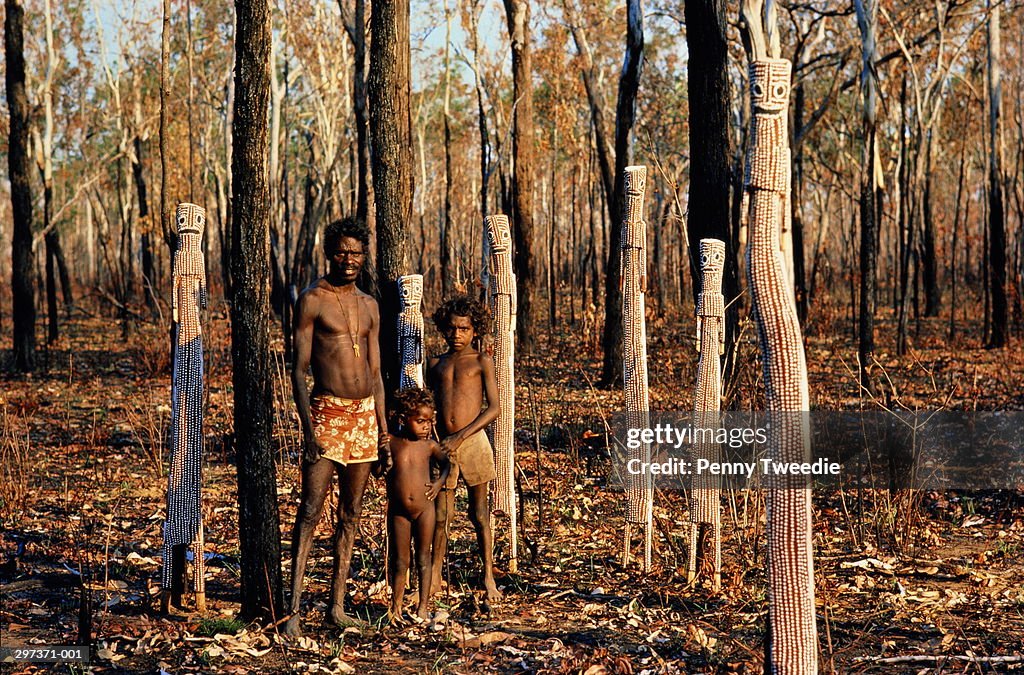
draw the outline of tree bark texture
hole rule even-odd
[[[625,170],[630,162],[633,126],[635,121],[636,97],[639,85],[643,56],[644,39],[642,22],[643,12],[642,0],[628,0],[626,48],[619,83],[615,128],[615,183],[609,210],[611,215],[605,286],[605,319],[603,337],[603,364],[602,381],[606,386],[619,381],[622,371],[622,272],[620,265],[620,251],[625,183]]]
[[[266,160],[268,152],[267,118],[270,89],[270,11],[267,0],[236,0],[235,89],[231,168],[233,191],[232,277],[233,281],[231,310],[235,443],[238,480],[242,618],[280,619],[283,602],[280,566],[280,539],[272,432],[273,408],[269,324],[269,193]]]
[[[990,348],[1006,347],[1008,340],[1008,307],[1006,293],[1006,253],[1005,212],[1003,192],[1003,149],[1001,123],[1001,47],[1000,25],[1001,3],[997,0],[989,0],[988,51],[989,133],[989,164],[988,195],[989,237],[988,242],[989,258],[989,275],[991,291],[991,330],[988,342]]]
[[[533,159],[534,151],[532,74],[529,17],[530,13],[529,0],[504,0],[511,45],[514,97],[512,207],[513,236],[515,243],[514,256],[518,289],[517,314],[517,332],[520,349],[531,351],[535,343],[535,320],[534,311],[537,280],[534,250],[534,229],[533,206],[534,176]]]
[[[407,259],[407,225],[411,220],[413,205],[413,179],[412,126],[410,108],[410,69],[409,0],[384,0],[374,4],[371,14],[370,68],[367,82],[371,141],[372,174],[376,215],[377,277],[380,301],[380,335],[382,370],[385,388],[389,392],[396,391],[400,376],[399,359],[392,358],[397,337],[397,322],[400,309],[397,279],[410,272]]]
[[[881,194],[881,170],[878,152],[876,127],[878,95],[874,64],[877,59],[876,26],[877,0],[854,0],[862,43],[863,150],[861,166],[860,205],[861,234],[860,241],[860,304],[858,330],[859,342],[859,361],[862,385],[872,392],[871,374],[874,358],[874,319],[876,308],[877,248]]]
[[[29,107],[25,79],[23,20],[24,10],[19,0],[5,0],[5,19],[4,32],[6,65],[5,72],[6,95],[10,116],[8,156],[8,168],[11,185],[12,214],[13,220],[12,255],[13,342],[15,366],[19,371],[28,372],[35,370],[35,288],[32,260],[32,206],[29,147]]]
[[[732,245],[730,202],[732,148],[730,143],[731,95],[729,83],[726,0],[688,0],[685,4],[686,36],[688,51],[687,100],[698,103],[690,106],[689,132],[690,166],[687,220],[687,238],[690,255],[689,267],[695,303],[702,287],[700,266],[694,256],[702,239],[717,239],[725,242],[726,250],[723,274],[724,294],[728,302],[739,294],[737,255]],[[725,353],[730,354],[738,323],[738,304],[734,303],[726,311]]]

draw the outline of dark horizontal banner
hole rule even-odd
[[[692,489],[789,488],[798,489],[831,486],[949,490],[1024,489],[1024,412],[899,412],[813,411],[808,413],[748,412],[699,413],[689,412],[616,413],[611,420],[609,485],[616,489]]]

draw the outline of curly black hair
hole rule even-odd
[[[328,257],[332,256],[342,237],[353,237],[362,243],[365,250],[369,245],[370,233],[365,223],[350,216],[333,222],[325,226],[322,240],[323,250]]]
[[[486,305],[468,295],[457,295],[446,300],[434,313],[432,318],[436,327],[443,332],[450,324],[452,316],[464,316],[470,318],[476,336],[482,336],[490,332],[490,313]]]
[[[395,419],[403,419],[409,414],[416,411],[421,407],[428,407],[433,411],[435,408],[434,397],[430,390],[414,387],[408,387],[401,390],[394,395],[392,406],[392,413]]]

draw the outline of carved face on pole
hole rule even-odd
[[[398,278],[399,292],[402,310],[409,308],[418,308],[421,302],[423,293],[423,276],[419,274],[401,276]]]
[[[725,250],[725,245],[721,240],[713,239],[703,239],[699,241],[700,263],[702,271],[706,273],[720,273],[724,270]]]
[[[180,203],[177,208],[176,213],[176,224],[179,235],[188,234],[193,234],[202,235],[205,224],[205,209],[197,205],[189,203]]]
[[[751,104],[755,113],[768,114],[778,114],[784,112],[788,105],[790,89],[791,69],[791,64],[788,60],[780,59],[768,59],[751,62],[749,71],[751,83]]]
[[[492,216],[487,218],[487,233],[489,241],[490,249],[492,253],[503,253],[511,251],[511,235],[508,217],[503,215]]]

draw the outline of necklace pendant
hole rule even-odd
[[[353,342],[353,348],[355,356],[359,358],[360,354],[359,346],[358,342]]]

